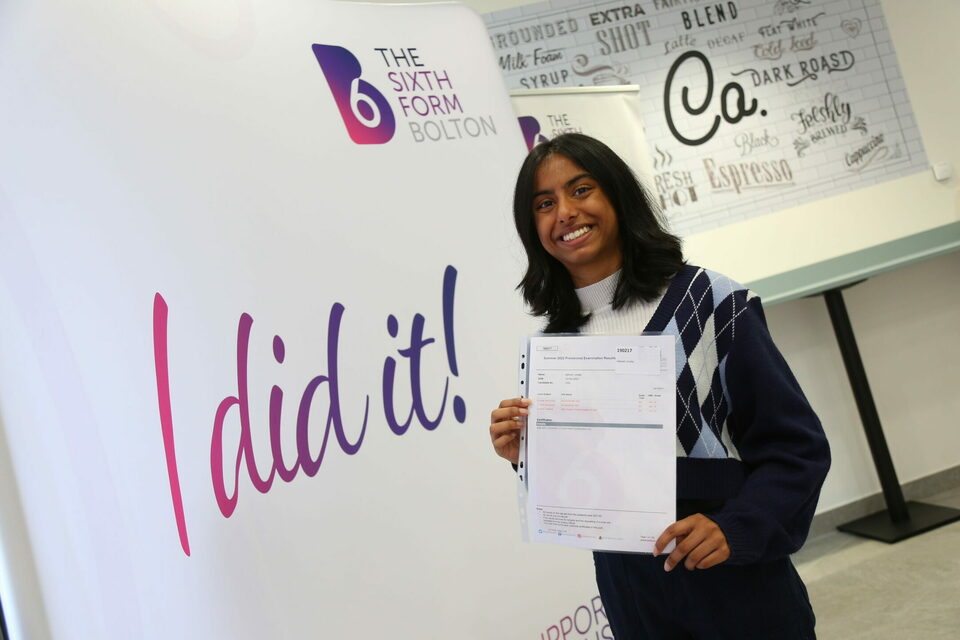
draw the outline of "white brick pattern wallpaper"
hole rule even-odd
[[[688,235],[922,171],[928,163],[878,0],[729,0],[721,3],[692,0],[648,0],[641,3],[552,1],[486,14],[485,21],[508,86],[519,89],[620,84],[639,84],[649,154],[655,173],[643,179],[660,202],[675,233]]]

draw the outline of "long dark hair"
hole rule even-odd
[[[627,164],[608,147],[598,140],[582,134],[567,133],[541,143],[532,149],[521,167],[515,188],[513,209],[516,228],[528,257],[528,269],[518,286],[533,315],[548,317],[547,332],[575,331],[590,318],[583,314],[569,272],[557,259],[547,253],[539,240],[533,216],[533,199],[536,171],[545,159],[554,154],[560,154],[571,160],[594,178],[615,209],[622,251],[622,269],[613,300],[613,309],[619,309],[634,301],[651,301],[659,296],[668,282],[684,265],[680,239],[667,231],[661,216],[649,196]]]

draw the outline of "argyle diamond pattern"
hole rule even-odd
[[[732,409],[726,389],[724,374],[726,359],[736,334],[737,319],[746,309],[746,303],[756,295],[721,274],[700,268],[691,281],[664,332],[677,336],[678,351],[677,398],[677,423],[678,456],[701,458],[740,458],[728,432],[726,420]]]

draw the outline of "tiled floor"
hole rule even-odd
[[[793,559],[807,586],[817,618],[817,635],[820,640],[832,640],[866,638],[873,640],[960,639],[960,521],[892,545],[837,532],[828,533],[808,541],[806,545]],[[960,488],[920,500],[928,503],[960,508]]]

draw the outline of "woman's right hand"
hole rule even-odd
[[[531,401],[526,398],[513,398],[504,400],[500,403],[499,407],[491,412],[491,424],[489,428],[492,443],[496,453],[515,465],[519,464],[520,429],[526,424],[526,418]]]

